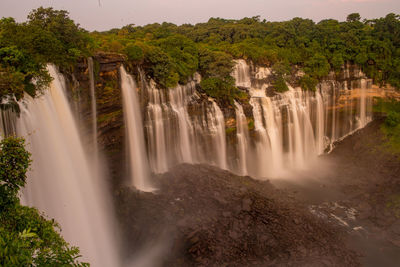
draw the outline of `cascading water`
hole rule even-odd
[[[222,169],[227,169],[226,141],[225,126],[225,122],[223,114],[216,102],[211,99],[212,104],[209,110],[208,114],[212,114],[209,116],[210,126],[209,128],[212,135],[213,145],[215,151],[214,152],[216,156],[215,165]]]
[[[166,143],[164,127],[163,112],[163,105],[160,103],[165,103],[164,97],[162,93],[155,88],[155,84],[152,80],[148,89],[149,101],[147,108],[147,117],[149,118],[146,127],[149,138],[149,149],[150,161],[151,169],[156,173],[162,173],[168,171],[168,161]]]
[[[235,78],[236,82],[236,86],[250,88],[251,86],[251,81],[249,73],[250,73],[250,69],[245,60],[237,60],[235,61],[236,65],[233,71],[232,76]]]
[[[193,158],[192,151],[193,134],[193,130],[192,126],[187,110],[187,104],[188,98],[187,93],[187,89],[191,89],[179,85],[175,88],[169,90],[169,95],[170,105],[173,112],[174,112],[178,122],[178,130],[179,134],[178,137],[180,141],[177,145],[178,147],[178,162],[193,163],[195,162]]]
[[[305,99],[300,89],[295,89],[291,88],[288,92],[276,96],[272,98],[266,97],[264,91],[260,89],[251,89],[250,92],[251,97],[250,102],[253,108],[255,130],[258,135],[258,138],[255,143],[255,151],[258,164],[255,166],[253,175],[259,177],[271,177],[279,175],[289,168],[303,168],[306,160],[311,155],[315,145],[314,137],[311,123],[306,105]]]
[[[32,169],[28,174],[27,184],[23,192],[22,199],[24,204],[36,207],[50,217],[60,223],[63,237],[73,245],[79,246],[83,259],[90,262],[94,266],[120,266],[116,237],[116,229],[112,219],[111,201],[100,177],[93,175],[101,172],[94,171],[85,154],[74,118],[64,92],[65,86],[63,78],[52,65],[47,69],[54,80],[51,84],[51,88],[41,96],[35,99],[25,96],[25,102],[20,105],[21,109],[20,117],[17,121],[17,134],[27,139],[27,148],[32,154]]]
[[[88,68],[90,84],[91,107],[92,117],[92,133],[93,151],[94,165],[97,166],[99,161],[98,156],[98,151],[97,130],[97,107],[96,103],[95,86],[94,72],[93,65],[93,60],[90,56],[87,60],[88,60]]]
[[[238,87],[246,87],[251,97],[249,102],[253,109],[254,127],[256,135],[253,148],[249,149],[246,160],[241,159],[242,163],[254,159],[248,174],[257,177],[269,177],[279,175],[290,169],[303,168],[318,155],[323,153],[328,143],[332,143],[342,137],[367,124],[372,118],[371,101],[367,95],[366,84],[366,79],[361,79],[360,89],[352,89],[349,102],[342,99],[345,92],[337,82],[323,81],[316,92],[304,92],[299,88],[293,88],[289,86],[289,91],[270,97],[265,95],[268,84],[267,77],[271,72],[266,68],[253,68],[248,66],[245,60],[236,60],[236,65],[232,74]],[[345,107],[345,115],[339,111]],[[362,77],[361,71],[357,77]],[[241,146],[239,139],[237,147]],[[346,82],[342,87],[347,87]],[[353,105],[358,102],[358,106]]]
[[[147,192],[153,191],[154,189],[149,180],[150,176],[148,162],[144,142],[143,126],[139,106],[136,84],[131,75],[127,73],[122,65],[120,68],[121,81],[121,85],[123,104],[124,118],[126,129],[126,139],[128,150],[129,173],[132,185],[136,187],[139,190]]]
[[[316,116],[316,120],[315,133],[316,141],[315,139],[316,145],[316,147],[318,155],[324,154],[323,153],[325,149],[324,139],[324,111],[323,100],[321,95],[319,91],[315,91],[315,96],[316,110],[315,108]]]
[[[238,160],[237,165],[237,170],[236,172],[241,175],[245,175],[248,173],[247,166],[247,155],[249,146],[248,141],[249,143],[249,135],[247,119],[244,113],[243,108],[239,103],[235,101],[236,115],[237,140],[237,155]]]
[[[198,103],[192,103],[201,98],[195,88],[196,84],[201,78],[199,74],[195,74],[191,81],[185,85],[177,85],[176,87],[168,89],[160,89],[156,88],[155,83],[151,80],[147,82],[142,71],[138,70],[141,77],[142,93],[148,96],[145,121],[149,155],[151,170],[155,173],[160,173],[168,171],[172,166],[182,163],[188,163],[192,164],[203,163],[214,165],[224,169],[228,169],[226,146],[225,125],[224,115],[216,102],[212,99],[204,99]],[[197,111],[195,115],[189,116],[189,108],[195,109]]]
[[[224,114],[214,100],[196,92],[196,80],[201,80],[198,74],[187,84],[168,89],[158,89],[153,81],[148,81],[140,70],[143,99],[147,99],[145,117],[146,137],[151,170],[155,173],[167,172],[174,165],[182,163],[202,163],[214,165],[224,169],[228,169],[244,175],[246,174],[261,178],[279,176],[292,169],[303,169],[318,155],[323,154],[328,144],[364,125],[370,120],[370,101],[365,94],[363,82],[357,97],[357,89],[347,90],[347,85],[328,80],[319,84],[317,92],[306,92],[298,88],[289,87],[289,91],[271,96],[266,95],[271,72],[270,68],[249,66],[245,60],[236,60],[236,65],[232,73],[236,81],[237,86],[249,92],[254,121],[254,138],[250,138],[246,120],[240,105],[235,103],[236,115],[237,145],[233,150],[227,145]],[[349,99],[343,99],[347,91],[351,92]],[[236,156],[228,157],[231,151],[236,151]]]
[[[360,123],[359,127],[364,127],[367,123],[366,104],[366,80],[364,79],[361,80],[360,93],[360,113],[359,111],[360,117]]]

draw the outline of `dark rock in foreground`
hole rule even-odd
[[[162,266],[358,266],[358,257],[345,247],[341,237],[343,233],[313,216],[302,204],[294,201],[285,191],[277,190],[268,182],[257,181],[247,177],[240,177],[213,167],[201,165],[180,165],[167,174],[156,177],[159,184],[159,190],[156,194],[137,192],[130,189],[121,189],[118,193],[117,205],[127,249],[126,254],[131,255],[140,249],[147,246],[147,250],[155,249],[161,243],[166,243],[161,262]]]

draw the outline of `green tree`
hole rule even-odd
[[[232,105],[234,99],[242,98],[243,97],[241,93],[235,85],[234,79],[231,77],[223,79],[218,77],[207,78],[202,80],[200,84],[202,90],[208,95],[218,100],[223,103],[228,105]]]
[[[78,262],[79,252],[78,248],[69,246],[59,234],[59,226],[52,220],[46,220],[36,209],[23,206],[19,203],[18,192],[26,184],[26,173],[29,167],[30,161],[30,154],[24,149],[24,140],[20,138],[9,137],[4,139],[0,143],[0,265],[5,267],[18,266],[88,266],[88,264]]]
[[[131,43],[126,46],[124,51],[128,57],[129,60],[136,62],[142,62],[144,58],[144,54],[142,49],[138,46],[132,43]]]
[[[156,46],[148,46],[144,53],[145,55],[144,60],[145,68],[146,72],[150,74],[150,76],[154,78],[156,82],[164,88],[168,88],[176,86],[179,80],[179,74],[175,71],[174,67],[174,63],[169,55],[165,53],[162,49]]]
[[[223,77],[221,78],[229,77],[232,71],[233,65],[232,56],[226,53],[218,51],[213,51],[206,47],[201,47],[199,50],[199,70],[202,76],[207,78],[210,77]]]
[[[361,17],[359,13],[352,13],[348,15],[346,19],[347,22],[353,22],[360,21],[361,19]]]

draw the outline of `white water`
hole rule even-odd
[[[191,101],[197,101],[200,97],[195,88],[196,83],[202,79],[198,73],[194,77],[187,85],[179,85],[174,88],[166,89],[158,89],[153,81],[147,82],[143,77],[143,73],[139,72],[141,75],[142,92],[148,96],[145,121],[151,170],[155,173],[161,173],[167,171],[176,164],[185,163],[195,164],[200,163],[204,163],[214,165],[224,169],[228,169],[227,150],[225,131],[225,122],[223,113],[215,101],[211,98],[191,106]],[[189,108],[193,108],[197,111],[195,115],[189,116]]]
[[[251,95],[250,103],[253,107],[253,111],[255,130],[258,137],[255,143],[255,151],[257,162],[250,174],[257,177],[273,177],[283,174],[287,169],[296,168],[304,168],[307,160],[312,155],[315,148],[315,144],[313,132],[306,101],[301,90],[291,88],[288,92],[276,96],[272,98],[263,96],[260,89],[251,89],[250,93]],[[286,118],[284,123],[282,116]]]
[[[347,88],[346,83],[342,86],[334,82],[327,81],[320,84],[320,89],[315,92],[304,92],[299,88],[293,88],[289,87],[289,91],[268,98],[265,94],[268,85],[264,81],[271,72],[266,68],[257,67],[253,71],[244,60],[237,60],[232,76],[236,79],[236,86],[246,87],[250,94],[250,104],[253,110],[255,136],[254,145],[246,154],[246,159],[241,159],[240,164],[246,161],[252,161],[252,166],[248,170],[248,174],[259,178],[278,176],[292,169],[304,169],[317,156],[324,152],[328,144],[333,142],[359,128],[364,126],[372,119],[371,100],[367,97],[366,80],[360,78],[360,89],[351,90],[351,95],[349,102],[342,98],[345,93],[341,88]],[[241,146],[241,141],[238,140],[238,150]],[[362,73],[357,73],[358,77],[362,78]],[[340,112],[343,105],[345,112]],[[356,108],[353,103],[359,103]],[[241,174],[247,174],[243,170]]]
[[[359,111],[360,117],[360,123],[359,127],[363,127],[367,124],[366,103],[366,80],[364,79],[361,80],[360,97],[360,113]]]
[[[144,142],[143,128],[137,93],[137,86],[131,75],[127,73],[122,65],[120,68],[121,81],[121,85],[123,104],[124,118],[126,130],[126,139],[128,155],[128,160],[130,180],[130,184],[139,190],[147,192],[153,191],[154,188],[149,180],[150,176],[148,162]]]
[[[251,81],[249,73],[250,73],[250,69],[245,60],[236,60],[236,65],[233,71],[232,75],[236,80],[236,86],[251,88]],[[262,75],[265,73],[261,74]]]
[[[92,117],[92,133],[93,151],[94,165],[97,166],[99,161],[98,156],[98,151],[97,130],[97,107],[96,103],[95,84],[94,73],[93,64],[93,60],[90,56],[88,59],[88,68],[90,84],[91,107]]]
[[[325,148],[324,139],[324,131],[325,133],[324,126],[324,111],[323,100],[321,95],[319,91],[318,90],[315,94],[316,108],[316,128],[315,126],[316,147],[318,155],[324,154],[323,153]]]
[[[236,115],[237,140],[237,170],[236,172],[240,175],[245,175],[248,173],[247,166],[247,155],[249,147],[249,135],[247,119],[244,113],[243,108],[239,103],[235,101]]]
[[[371,121],[370,100],[366,94],[365,86],[361,80],[362,89],[347,90],[347,83],[340,84],[332,79],[319,83],[317,92],[305,92],[299,88],[290,88],[287,92],[266,97],[266,90],[269,86],[268,79],[272,72],[267,67],[251,67],[243,60],[236,60],[236,65],[232,73],[238,87],[248,90],[251,97],[249,102],[252,108],[254,123],[254,133],[251,138],[242,107],[235,102],[236,116],[236,144],[232,147],[232,141],[227,145],[224,114],[213,99],[207,98],[196,91],[196,81],[202,78],[197,77],[187,84],[168,89],[158,89],[152,80],[148,83],[142,73],[142,93],[148,96],[145,121],[151,170],[156,173],[166,172],[174,165],[182,163],[196,164],[201,163],[210,164],[242,174],[260,178],[280,176],[293,169],[304,169],[333,142]],[[349,88],[354,88],[353,83]]]
[[[165,136],[163,114],[163,106],[161,103],[165,103],[163,95],[160,91],[155,88],[155,84],[152,80],[148,89],[149,101],[147,108],[148,125],[146,127],[149,138],[149,148],[150,161],[151,169],[156,173],[162,173],[168,171],[168,161]]]
[[[21,104],[21,115],[17,122],[17,133],[26,139],[27,148],[32,154],[32,169],[28,174],[27,184],[22,197],[24,204],[36,207],[50,218],[54,218],[61,225],[62,235],[72,245],[79,246],[83,259],[88,261],[94,266],[119,266],[118,246],[115,238],[117,232],[112,218],[113,214],[108,193],[103,185],[103,180],[93,174],[100,172],[94,171],[85,154],[74,118],[64,92],[65,86],[63,78],[54,67],[49,66],[48,71],[54,79],[49,90],[42,96],[35,99],[26,96],[25,103]]]
[[[209,110],[209,114],[212,114],[209,117],[209,128],[212,135],[213,145],[215,152],[216,157],[215,161],[215,165],[222,169],[227,169],[226,141],[225,126],[225,122],[223,114],[219,107],[215,101],[211,100],[212,104]]]
[[[177,156],[179,162],[190,163],[195,163],[192,153],[193,135],[193,130],[192,126],[187,110],[187,101],[188,97],[186,92],[191,89],[184,86],[179,85],[175,88],[169,90],[169,95],[170,105],[172,110],[175,114],[178,124],[178,133]]]

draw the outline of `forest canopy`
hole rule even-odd
[[[257,16],[238,20],[211,18],[205,23],[176,25],[171,23],[156,23],[143,26],[127,25],[119,29],[113,29],[103,32],[87,32],[81,28],[68,17],[68,12],[54,10],[50,8],[38,8],[30,13],[26,22],[17,24],[12,18],[3,18],[0,22],[0,99],[10,94],[20,99],[25,91],[34,96],[49,83],[50,79],[45,68],[46,63],[53,63],[63,68],[72,68],[77,60],[101,52],[109,52],[125,54],[130,64],[142,66],[146,73],[157,82],[160,87],[167,88],[185,83],[196,71],[202,74],[206,93],[218,90],[215,94],[229,98],[229,93],[234,92],[230,75],[233,65],[233,59],[241,58],[272,67],[276,77],[275,85],[280,92],[287,89],[285,82],[293,66],[300,68],[306,73],[299,83],[305,90],[314,90],[317,83],[332,70],[338,72],[345,63],[358,64],[367,75],[380,85],[389,84],[400,89],[400,16],[392,13],[384,17],[370,20],[362,20],[359,13],[348,14],[346,21],[327,19],[316,23],[310,19],[296,18],[281,22],[270,22]],[[226,92],[220,89],[227,88]]]
[[[89,56],[91,50],[89,49],[91,42],[88,33],[82,29],[68,17],[68,12],[55,10],[51,8],[41,8],[32,11],[29,15],[26,22],[18,23],[12,18],[2,18],[0,21],[0,103],[10,96],[17,100],[21,99],[25,92],[32,96],[36,96],[38,94],[49,85],[51,78],[46,69],[46,64],[51,63],[63,68],[71,68],[79,58]]]

